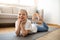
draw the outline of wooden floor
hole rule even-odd
[[[6,33],[10,32],[15,31],[15,27],[8,27],[6,28],[0,28],[0,33]],[[60,28],[58,26],[48,26],[51,27]]]
[[[10,27],[6,28],[0,28],[0,33],[8,33],[16,30],[15,29],[14,27],[13,27]]]
[[[42,37],[35,39],[38,40],[60,40],[60,29],[59,29],[57,30],[56,30]]]

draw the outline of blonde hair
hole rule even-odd
[[[20,11],[24,11],[26,14],[27,15],[28,15],[27,11],[24,9],[20,9],[18,13],[20,13]]]

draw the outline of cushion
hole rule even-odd
[[[1,9],[0,12],[1,14]]]
[[[13,10],[13,14],[18,14],[19,8],[15,7],[14,6],[12,12]]]
[[[3,7],[2,9],[2,13],[7,13],[12,14],[12,8],[10,7]]]

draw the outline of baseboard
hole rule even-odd
[[[51,24],[47,23],[47,25],[53,27],[60,28],[60,25],[56,24]]]
[[[7,27],[15,27],[15,23],[0,23],[0,28]]]
[[[5,27],[15,27],[15,23],[0,23],[0,28]],[[47,23],[48,26],[53,27],[60,28],[60,25],[56,24],[51,24]]]

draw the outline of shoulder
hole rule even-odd
[[[16,20],[15,24],[19,23],[18,22],[18,20]]]
[[[35,15],[37,15],[37,13],[32,14]]]
[[[27,19],[27,21],[25,25],[25,29],[28,30],[32,29],[31,28],[31,21]]]
[[[28,24],[32,22],[31,21],[27,19],[27,22]]]
[[[27,19],[26,25],[29,25],[27,26],[31,25],[31,21]]]
[[[39,14],[38,13],[34,13],[33,16],[39,16]]]

